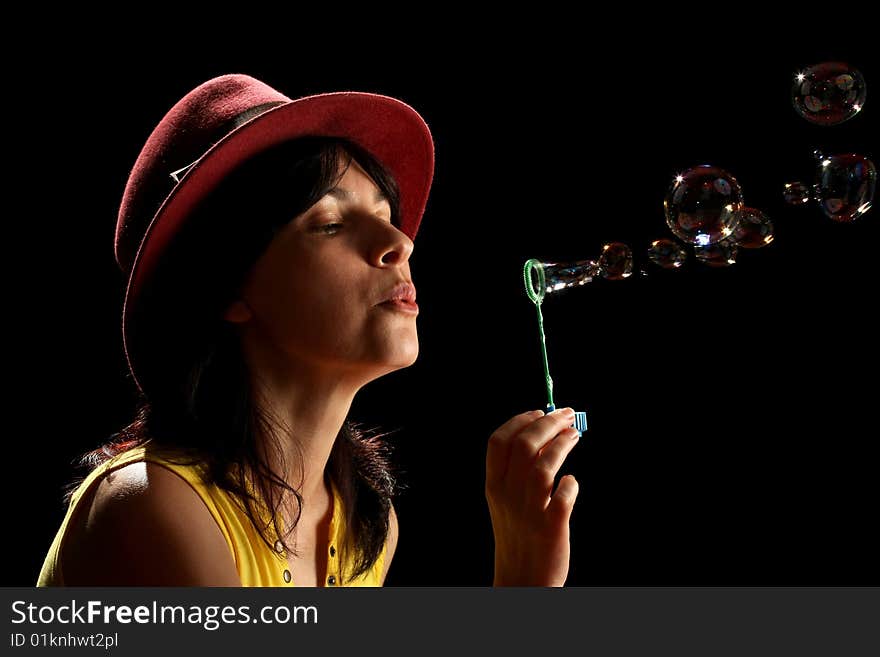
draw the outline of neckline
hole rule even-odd
[[[332,572],[332,563],[328,556],[329,548],[333,547],[336,555],[340,554],[336,539],[341,505],[341,496],[334,483],[332,477],[327,476],[325,480],[329,483],[331,512],[327,535],[321,547],[316,544],[315,549],[324,549],[325,564],[323,577],[316,585],[325,586]],[[288,559],[288,553],[286,549],[283,553],[275,552],[275,556],[280,557],[284,560],[283,571],[289,572],[291,579],[287,584],[291,586],[297,586],[292,573]],[[279,519],[282,535],[287,534],[283,514]]]

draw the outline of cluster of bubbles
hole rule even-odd
[[[774,238],[774,228],[770,219],[761,210],[745,205],[741,186],[732,175],[723,169],[708,165],[701,165],[690,169],[676,176],[664,201],[664,209],[667,226],[678,239],[692,246],[697,260],[710,266],[719,267],[735,264],[739,248],[756,249],[770,244]],[[667,269],[678,268],[684,263],[686,253],[682,247],[672,260],[663,256],[673,250],[672,246],[661,240],[656,240],[648,251],[650,262]]]
[[[739,249],[759,249],[774,241],[774,225],[765,213],[745,204],[741,187],[731,174],[716,166],[700,164],[676,175],[663,202],[666,224],[676,239],[665,237],[652,241],[647,249],[647,259],[661,269],[674,270],[683,267],[688,255],[686,245],[692,248],[697,261],[713,267],[726,267],[735,264]],[[784,197],[788,205],[800,207],[814,202],[828,218],[840,223],[851,223],[871,209],[877,176],[876,168],[869,158],[853,153],[828,155],[815,150],[816,173],[813,185],[796,182],[785,184]],[[866,84],[860,72],[841,62],[825,62],[796,73],[791,93],[793,105],[798,114],[811,123],[824,126],[836,125],[850,119],[863,109],[866,93]],[[633,253],[629,246],[619,241],[604,244],[598,258],[567,263],[545,263],[531,260],[526,286],[530,299],[539,305],[545,294],[583,285],[598,277],[613,281],[627,279],[633,272]]]

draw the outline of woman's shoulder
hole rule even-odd
[[[65,551],[63,568],[66,585],[194,586],[211,585],[236,586],[240,584],[228,544],[194,484],[199,482],[198,466],[175,464],[142,447],[112,458],[90,474],[94,485],[83,491],[78,518],[71,528],[72,535]]]

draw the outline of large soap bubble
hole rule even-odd
[[[676,177],[664,201],[664,209],[668,226],[679,239],[692,244],[703,246],[716,243],[730,236],[736,227],[743,204],[742,191],[735,178],[723,169],[709,165],[702,165],[689,169]]]
[[[820,125],[833,125],[841,123],[855,116],[864,106],[866,91],[865,80],[859,71],[842,62],[826,62],[808,68],[796,74],[792,85],[792,102],[797,112],[804,118],[812,123]]]
[[[817,151],[815,155],[817,159],[817,172],[815,190],[816,199],[825,215],[835,221],[846,223],[851,222],[865,213],[871,208],[876,184],[877,173],[874,163],[864,156],[853,153],[826,156]]]

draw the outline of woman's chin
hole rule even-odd
[[[418,355],[418,346],[417,343],[413,349],[395,349],[393,353],[389,353],[379,367],[382,371],[380,375],[406,368],[411,366],[416,362]]]
[[[394,358],[390,359],[389,364],[393,369],[392,371],[406,368],[411,366],[416,362],[418,355],[418,348],[417,348],[406,353],[399,354]]]

